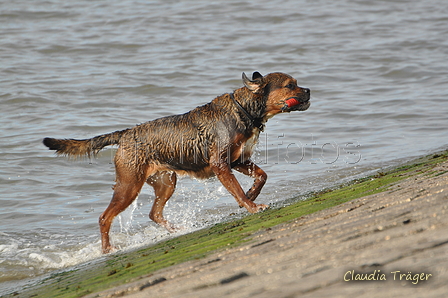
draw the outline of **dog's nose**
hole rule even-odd
[[[310,89],[301,87],[302,93],[304,97],[307,101],[310,99]]]

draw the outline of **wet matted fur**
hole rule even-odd
[[[267,179],[267,174],[250,159],[260,133],[269,119],[278,113],[307,110],[310,105],[310,89],[299,87],[295,78],[283,73],[273,73],[263,76],[259,72],[254,72],[251,80],[243,73],[244,86],[234,91],[217,97],[209,103],[194,109],[184,114],[165,117],[144,123],[131,128],[82,140],[45,138],[43,142],[49,149],[54,150],[59,154],[73,156],[89,156],[97,154],[103,147],[110,145],[119,145],[114,159],[116,174],[116,182],[112,199],[108,207],[101,215],[99,219],[103,253],[109,253],[113,248],[110,242],[109,232],[113,219],[134,201],[145,182],[152,186],[155,192],[155,200],[149,215],[152,220],[170,231],[175,231],[175,227],[163,218],[163,208],[174,191],[178,175],[188,175],[202,179],[216,176],[235,199],[240,207],[244,207],[253,214],[269,207],[267,205],[254,203]],[[254,185],[245,193],[231,170],[235,170],[254,178]]]

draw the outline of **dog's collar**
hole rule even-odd
[[[264,127],[263,120],[262,118],[255,118],[250,115],[241,105],[235,98],[233,93],[230,93],[230,96],[233,101],[241,112],[250,120],[254,127],[258,128],[260,131],[264,131]]]

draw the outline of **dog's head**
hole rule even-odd
[[[295,111],[306,111],[310,106],[310,90],[306,88],[300,87],[297,84],[297,80],[287,74],[281,73],[271,73],[263,77],[259,72],[254,72],[251,81],[243,72],[243,83],[252,93],[261,95],[266,101],[266,110],[265,119],[268,119],[279,113]]]

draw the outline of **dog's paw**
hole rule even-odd
[[[268,205],[262,204],[257,204],[256,209],[257,211],[255,212],[260,212],[266,210],[270,208]]]
[[[118,248],[114,246],[110,245],[110,246],[102,248],[102,252],[103,254],[107,254],[112,253],[118,251]]]
[[[168,222],[164,223],[166,224],[161,224],[161,226],[162,226],[170,233],[175,233],[180,231],[185,230],[185,228],[180,226],[176,226]]]
[[[245,206],[248,211],[253,214],[256,213],[263,211],[270,208],[268,205],[262,204],[256,204],[252,202],[249,201],[251,204],[247,206]]]

